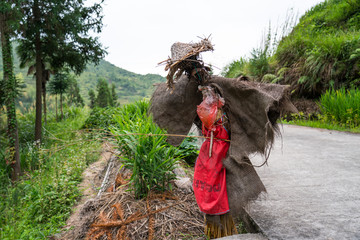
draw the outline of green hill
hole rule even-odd
[[[315,6],[304,15],[289,36],[285,37],[280,43],[276,51],[275,57],[278,63],[277,68],[283,73],[284,79],[284,83],[291,84],[300,95],[307,95],[314,98],[329,88],[333,88],[337,89],[343,87],[347,88],[359,85],[360,81],[360,1],[356,0],[328,0]]]
[[[229,64],[224,70],[222,74],[228,77],[236,77],[240,75],[246,75],[252,77],[256,81],[270,82],[291,85],[293,94],[298,97],[317,98],[328,89],[351,88],[360,86],[360,0],[327,0],[315,6],[304,14],[300,19],[298,24],[292,29],[289,30],[290,34],[284,37],[279,42],[276,38],[273,43],[273,37],[271,31],[264,37],[263,46],[252,50],[250,58],[242,58]],[[288,21],[283,25],[292,27],[292,22]]]
[[[125,103],[134,101],[146,97],[150,97],[154,89],[153,87],[153,83],[164,82],[165,78],[159,75],[153,74],[148,74],[144,75],[138,74],[125,70],[114,65],[104,60],[101,60],[98,66],[89,65],[85,71],[78,77],[78,81],[81,89],[81,93],[86,99],[88,94],[88,90],[96,88],[96,83],[99,78],[103,78],[107,79],[110,83],[114,83],[116,87],[116,91],[119,97],[121,103]]]
[[[114,83],[116,87],[116,92],[121,104],[132,102],[146,97],[150,97],[154,89],[153,83],[164,82],[165,78],[156,74],[149,74],[143,75],[134,73],[118,67],[102,59],[98,65],[89,64],[85,71],[81,75],[76,77],[79,84],[81,94],[87,103],[89,97],[87,92],[91,89],[96,89],[97,80],[100,78],[105,78],[110,83]],[[18,77],[23,80],[24,86],[23,93],[19,100],[25,107],[31,106],[34,102],[35,96],[35,79],[31,76],[27,76],[27,69],[19,69],[19,60],[14,50],[14,57],[15,72]],[[0,53],[0,80],[3,76],[2,69],[3,71],[2,65],[1,50]]]

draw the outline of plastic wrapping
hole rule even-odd
[[[224,105],[225,101],[224,100],[219,94],[215,93],[214,89],[208,86],[202,87],[204,86],[199,86],[199,90],[202,91],[203,96],[203,100],[200,105],[197,106],[197,113],[200,119],[205,127],[210,130],[214,130],[214,124],[218,118],[218,114],[219,108],[220,108]]]

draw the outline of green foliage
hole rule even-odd
[[[322,113],[332,122],[335,122],[346,127],[353,128],[360,126],[360,90],[356,89],[351,89],[347,90],[343,89],[337,90],[330,90],[321,96],[320,101],[320,105]]]
[[[176,148],[167,144],[166,141],[165,131],[161,129],[153,123],[151,116],[147,116],[147,108],[143,107],[149,104],[143,101],[137,103],[128,105],[123,108],[121,114],[114,116],[118,124],[111,129],[112,133],[116,138],[126,166],[131,169],[133,173],[131,177],[132,188],[137,198],[145,197],[149,191],[153,190],[164,191],[171,189],[171,180],[175,179],[175,175],[172,171],[178,158],[175,157],[177,150]]]
[[[49,83],[49,92],[52,94],[63,94],[67,92],[71,80],[69,79],[71,78],[69,73],[65,71],[60,72],[56,73]]]
[[[115,85],[115,90],[118,97],[118,102],[125,104],[143,99],[144,97],[149,98],[154,90],[153,83],[165,82],[165,78],[156,74],[148,74],[144,75],[133,73],[118,67],[104,60],[100,60],[99,65],[88,64],[86,68],[76,79],[79,85],[80,90],[80,94],[84,99],[85,104],[91,106],[91,100],[89,96],[89,91],[96,89],[97,82],[99,78],[104,78]],[[15,67],[14,72],[18,75],[22,76],[25,88],[23,92],[18,99],[22,104],[24,109],[29,109],[34,104],[35,98],[35,89],[33,76],[27,75],[27,70],[19,68],[19,58],[15,50],[13,53],[14,57],[14,65]],[[1,75],[2,63],[2,59],[0,59],[0,73]],[[49,105],[53,102],[50,100]],[[15,48],[16,46],[16,42],[14,42]],[[1,57],[1,50],[0,55]]]
[[[81,179],[81,175],[86,166],[97,159],[99,155],[100,142],[87,140],[87,135],[78,131],[83,124],[88,115],[88,108],[73,108],[65,109],[65,120],[61,122],[56,122],[54,118],[49,118],[46,126],[43,143],[39,146],[31,142],[27,142],[23,134],[27,132],[27,125],[34,126],[34,114],[25,114],[19,117],[20,135],[22,149],[21,154],[22,167],[24,170],[24,175],[22,179],[15,184],[12,184],[8,177],[8,173],[1,164],[0,167],[0,226],[1,230],[0,239],[46,239],[51,235],[58,233],[71,213],[71,208],[81,194],[77,186]],[[2,148],[0,146],[0,156],[2,152]],[[31,130],[33,135],[33,126]]]
[[[241,58],[238,60],[236,60],[225,66],[221,74],[222,75],[225,77],[230,78],[236,78],[242,75],[247,75],[245,69],[248,62],[245,58]]]
[[[144,75],[133,73],[118,67],[102,59],[98,65],[88,65],[85,71],[79,76],[78,80],[81,87],[81,92],[82,96],[88,96],[88,91],[91,89],[96,89],[96,85],[99,78],[103,78],[115,85],[115,89],[120,103],[123,104],[134,102],[143,99],[144,97],[149,98],[154,90],[153,83],[165,82],[165,78],[159,75],[153,74],[148,74]]]
[[[5,86],[3,85],[5,85],[3,80],[0,79],[0,108],[1,108],[3,107],[5,98],[4,99],[5,94],[4,93]]]
[[[117,115],[121,114],[121,109],[117,107],[110,107],[102,108],[96,107],[92,109],[92,110],[89,117],[86,120],[83,126],[83,128],[89,129],[90,130],[94,129],[99,130],[109,130],[112,126],[117,125],[117,123],[114,117]]]
[[[351,0],[334,0],[330,1],[326,1],[315,6],[300,19],[300,23],[295,27],[292,33],[281,41],[276,52],[276,56],[278,63],[278,68],[289,68],[282,83],[290,84],[295,92],[299,96],[318,97],[328,89],[333,88],[338,89],[343,87],[348,88],[360,84],[356,79],[360,78],[359,63],[359,56],[356,50],[360,48],[360,2]]]
[[[178,148],[177,156],[181,157],[182,159],[186,161],[186,163],[193,167],[194,167],[196,160],[199,154],[199,146],[197,142],[197,139],[192,137],[186,137]]]
[[[278,77],[276,75],[268,73],[269,74],[265,74],[262,79],[262,82],[273,83],[275,82]]]
[[[257,81],[263,81],[264,75],[274,72],[273,61],[272,57],[273,51],[277,44],[277,32],[273,35],[271,31],[271,26],[269,23],[269,27],[267,33],[263,35],[262,42],[258,48],[253,48],[250,54],[251,56],[248,58],[241,58],[229,64],[222,70],[222,76],[235,78],[242,75],[251,77]]]
[[[271,55],[271,29],[270,26],[268,32],[266,36],[263,40],[263,45],[258,48],[254,48],[251,52],[251,56],[249,60],[249,69],[251,73],[251,75],[255,77],[256,79],[261,80],[265,74],[269,72],[270,70],[269,58]]]
[[[109,106],[113,106],[112,102],[113,104],[111,93],[108,86],[108,82],[103,78],[102,78],[98,80],[97,87],[97,95],[95,103],[96,103],[96,106],[103,108]]]
[[[280,35],[272,32],[270,27],[259,48],[253,48],[250,58],[244,60],[243,58],[226,66],[222,74],[226,77],[236,77],[240,75],[252,76],[254,80],[272,83],[289,84],[294,95],[300,97],[317,98],[328,89],[334,89],[358,87],[360,82],[360,2],[356,0],[329,0],[318,4],[301,17],[300,22],[295,26],[296,21],[294,16],[288,15]]]
[[[343,131],[356,133],[360,133],[360,127],[349,128],[341,124],[329,121],[328,117],[324,116],[325,115],[318,114],[315,116],[306,116],[301,112],[298,114],[291,114],[291,116],[285,116],[283,120],[282,118],[282,123],[296,125],[301,126],[305,126],[309,127],[326,129],[331,130]]]
[[[116,93],[116,89],[115,91],[116,88],[114,83],[112,84],[111,85],[111,99],[110,106],[118,106],[118,101],[117,103],[118,97]]]
[[[73,105],[78,106],[84,106],[84,101],[80,93],[80,90],[79,85],[75,77],[74,76],[70,76],[68,89],[67,90],[67,101],[69,106]]]
[[[286,123],[319,128],[323,128],[332,130],[347,131],[351,132],[360,133],[360,91],[357,89],[350,89],[346,90],[342,88],[338,90],[329,90],[320,97],[319,105],[322,113],[306,115],[302,111],[298,114],[291,114],[291,116],[285,116],[282,120]]]
[[[91,88],[88,93],[89,94],[90,102],[90,108],[94,108],[95,107],[96,97],[95,93]]]
[[[70,68],[79,75],[85,68],[88,62],[98,63],[104,56],[106,52],[101,45],[96,37],[91,36],[88,32],[93,32],[100,33],[102,28],[102,5],[97,3],[87,6],[81,1],[41,0],[43,1],[33,0],[28,1],[23,1],[21,7],[24,15],[19,28],[19,34],[21,35],[19,48],[20,58],[22,62],[30,59],[34,59],[35,55],[41,56],[42,63],[47,62],[51,65],[53,69],[61,69],[66,66]]]

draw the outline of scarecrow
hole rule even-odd
[[[205,234],[210,238],[217,238],[237,233],[233,219],[240,216],[249,202],[256,199],[259,195],[266,190],[248,156],[255,153],[263,154],[267,160],[275,135],[278,131],[277,122],[283,111],[293,112],[297,109],[289,102],[287,86],[253,82],[244,77],[230,79],[211,75],[210,69],[200,58],[200,52],[213,51],[213,46],[208,39],[203,39],[198,43],[174,43],[171,48],[171,57],[162,63],[166,64],[165,70],[169,71],[166,83],[159,84],[152,97],[150,110],[156,123],[162,128],[166,129],[170,134],[187,135],[192,125],[198,125],[206,139],[201,148],[195,167],[193,186],[194,192],[199,208],[205,215]],[[183,141],[183,137],[168,137],[169,144],[177,146]]]

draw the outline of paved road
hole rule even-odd
[[[283,125],[282,140],[278,138],[271,153],[267,166],[257,169],[259,175],[267,189],[268,193],[250,205],[248,211],[250,215],[261,229],[265,236],[271,239],[335,239],[360,239],[360,134],[353,134],[295,126]],[[253,160],[257,164],[263,160],[257,155]]]

